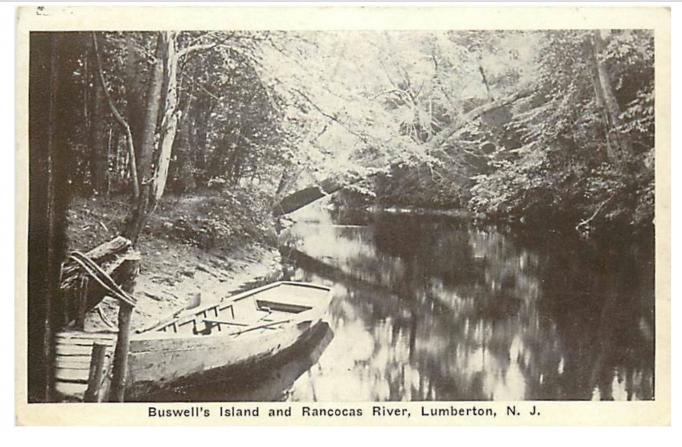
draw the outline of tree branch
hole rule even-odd
[[[101,57],[99,52],[96,33],[92,31],[92,36],[93,46],[97,64],[98,72],[98,78],[112,114],[124,130],[126,134],[127,144],[129,153],[130,165],[133,187],[133,193],[135,200],[140,196],[139,185],[137,174],[136,158],[131,130],[129,125],[117,109],[112,99],[105,81],[103,73]]]
[[[220,44],[217,42],[212,42],[214,43],[193,45],[180,50],[175,56],[179,59],[193,52],[211,49],[216,47]]]
[[[469,122],[473,121],[485,114],[493,110],[503,107],[523,98],[530,96],[535,91],[531,88],[527,88],[500,99],[482,105],[473,109],[462,116],[456,119],[442,131],[433,137],[429,142],[433,146],[437,147],[443,144]]]
[[[589,229],[589,224],[594,220],[605,205],[609,202],[615,197],[617,193],[613,193],[613,194],[599,204],[599,205],[591,216],[579,222],[575,227],[576,230],[580,232],[585,229]]]
[[[341,121],[334,115],[328,113],[323,110],[309,98],[306,94],[301,91],[297,89],[291,89],[303,98],[316,110],[322,115],[327,118],[335,122],[344,128],[348,132],[353,135],[357,137],[366,144],[370,143],[366,136],[359,133],[350,128],[347,124]]]

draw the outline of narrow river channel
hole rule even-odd
[[[291,267],[287,279],[324,283],[335,287],[328,319],[329,325],[301,348],[282,361],[222,387],[211,386],[202,392],[187,390],[192,400],[382,401],[467,400],[641,400],[654,398],[654,286],[653,241],[611,242],[610,248],[544,230],[520,232],[493,226],[476,226],[464,219],[391,214],[331,213],[317,206],[303,213],[289,230]]]

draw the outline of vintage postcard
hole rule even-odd
[[[665,8],[460,7],[449,6],[21,7],[17,12],[16,423],[26,425],[668,425],[670,421],[670,11]]]

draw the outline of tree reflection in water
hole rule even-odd
[[[290,254],[296,264],[295,279],[333,282],[336,290],[329,321],[336,335],[315,366],[296,381],[286,398],[303,401],[456,400],[520,400],[653,399],[654,334],[653,242],[590,244],[550,233],[525,236],[455,220],[381,214],[360,220],[343,216],[322,223],[300,222],[291,229],[298,242]]]

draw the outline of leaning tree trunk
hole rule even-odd
[[[147,111],[145,121],[143,156],[140,165],[144,164],[143,179],[139,197],[127,224],[123,235],[135,244],[144,227],[147,220],[155,208],[165,189],[174,138],[176,133],[178,117],[177,106],[177,71],[178,59],[175,32],[160,32],[157,44],[157,59],[154,70],[149,82]],[[154,138],[160,105],[162,88],[165,84],[163,117],[161,122],[158,157],[152,173],[152,157],[155,151]]]
[[[609,124],[610,120],[605,104],[604,94],[599,79],[599,72],[594,54],[594,50],[591,38],[588,38],[585,46],[586,58],[589,62],[590,73],[590,77],[593,88],[597,109],[601,117],[601,121],[603,124],[603,128],[604,136],[607,142],[606,150],[600,150],[599,155],[603,162],[614,158],[615,156],[612,149],[608,143]]]
[[[142,183],[149,183],[152,173],[152,163],[155,147],[155,138],[160,107],[160,99],[163,85],[164,65],[164,48],[162,35],[160,34],[157,40],[157,45],[155,53],[156,59],[149,79],[146,97],[147,101],[144,114],[144,124],[142,132],[142,144],[139,151],[140,156],[137,164],[138,170],[138,177]]]
[[[591,50],[592,76],[597,105],[601,108],[602,114],[605,121],[607,146],[607,154],[610,161],[620,164],[626,161],[632,152],[632,145],[629,136],[621,130],[622,121],[620,117],[621,112],[606,64],[603,60],[604,42],[599,31],[594,31],[590,37],[588,44]]]
[[[123,232],[123,236],[135,243],[145,224],[150,210],[149,192],[152,173],[152,161],[155,148],[155,139],[160,103],[160,98],[163,82],[164,57],[163,52],[162,37],[160,33],[157,39],[157,44],[155,54],[156,59],[149,77],[146,96],[147,102],[144,112],[144,125],[142,131],[141,146],[138,152],[140,156],[137,163],[138,175],[140,183],[140,191],[131,214],[127,220],[126,226]]]
[[[179,114],[177,108],[178,94],[177,81],[178,59],[176,37],[176,32],[165,32],[161,35],[165,51],[165,67],[166,85],[164,111],[163,118],[161,124],[161,134],[159,156],[151,186],[153,206],[162,196],[166,185],[173,144],[177,130],[178,118]]]
[[[290,213],[300,208],[321,198],[331,194],[349,185],[358,182],[364,178],[354,173],[347,173],[347,174],[325,179],[317,185],[308,187],[295,192],[285,197],[273,207],[273,215],[276,217]]]
[[[127,111],[127,116],[136,151],[136,158],[140,159],[143,142],[143,132],[145,121],[145,110],[143,106],[145,97],[144,84],[144,78],[140,75],[141,71],[140,66],[142,62],[136,46],[135,38],[132,33],[126,33],[125,83]]]
[[[346,172],[328,178],[315,185],[302,189],[286,196],[275,204],[272,210],[275,217],[290,213],[339,190],[351,184],[356,183],[366,178],[352,172]],[[509,105],[532,94],[533,90],[528,88],[499,99],[492,101],[477,107],[457,118],[445,128],[425,143],[431,149],[437,149],[451,139],[461,135],[466,124],[480,118],[490,112]]]

